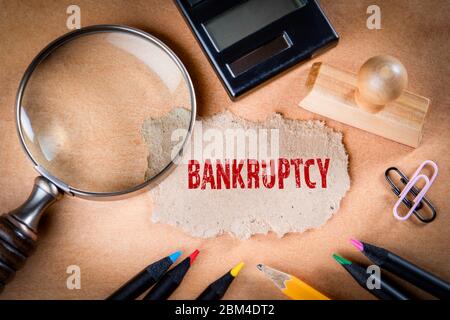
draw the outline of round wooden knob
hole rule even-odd
[[[407,86],[407,71],[401,62],[397,59],[388,55],[379,55],[371,58],[364,63],[358,74],[357,85],[357,89],[355,93],[355,99],[358,106],[371,113],[375,113],[383,109],[385,105],[399,97]]]

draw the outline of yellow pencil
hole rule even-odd
[[[330,299],[318,291],[299,279],[293,276],[280,271],[269,267],[262,264],[258,264],[257,268],[265,274],[268,278],[272,280],[275,285],[287,296],[295,300],[330,300]]]

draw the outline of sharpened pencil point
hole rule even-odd
[[[342,265],[351,265],[352,263],[352,262],[336,254],[333,254],[333,258],[339,263]]]
[[[181,251],[176,251],[178,252],[175,252],[170,255],[169,256],[169,257],[173,264],[179,257],[180,257],[182,253]]]
[[[258,270],[263,271],[264,265],[263,264],[259,264],[256,266]]]
[[[199,253],[199,250],[195,250],[190,256],[190,264],[192,265]]]
[[[245,263],[241,262],[232,269],[231,269],[230,273],[233,277],[237,277],[237,276],[241,270],[244,266],[244,264]]]
[[[356,239],[351,239],[350,241],[353,246],[358,250],[362,252],[364,250],[364,246],[363,243]]]

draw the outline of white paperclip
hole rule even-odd
[[[438,173],[438,167],[436,163],[430,160],[426,160],[421,164],[410,179],[410,180],[400,194],[398,200],[393,208],[393,213],[395,218],[401,221],[407,220],[412,214],[421,201],[424,196],[433,183]],[[410,191],[416,184],[420,179],[425,180],[425,185],[413,200],[413,205],[405,216],[400,216],[398,212],[398,208],[405,198]],[[419,174],[427,164],[433,167],[434,171],[430,179],[427,175]]]

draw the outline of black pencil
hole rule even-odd
[[[165,274],[147,294],[142,300],[165,300],[169,298],[172,293],[176,290],[181,283],[184,277],[200,251],[196,250],[188,257],[182,261],[172,269]]]
[[[197,300],[220,300],[225,294],[228,288],[236,277],[244,265],[245,264],[241,262],[224,275],[209,285],[197,298]]]
[[[390,281],[384,277],[378,277],[367,272],[367,267],[354,263],[338,255],[334,254],[333,258],[344,267],[357,282],[358,284],[370,293],[382,300],[409,300],[412,298],[402,290]],[[368,283],[369,277],[372,277],[375,276],[378,282],[379,286],[369,290]]]
[[[131,300],[135,299],[147,290],[159,280],[170,267],[178,258],[181,254],[181,250],[174,253],[156,262],[151,264],[144,269],[123,285],[120,288],[107,298],[107,300]]]
[[[440,299],[450,299],[450,284],[408,261],[385,249],[353,239],[350,242],[369,259],[378,266],[392,273]]]

